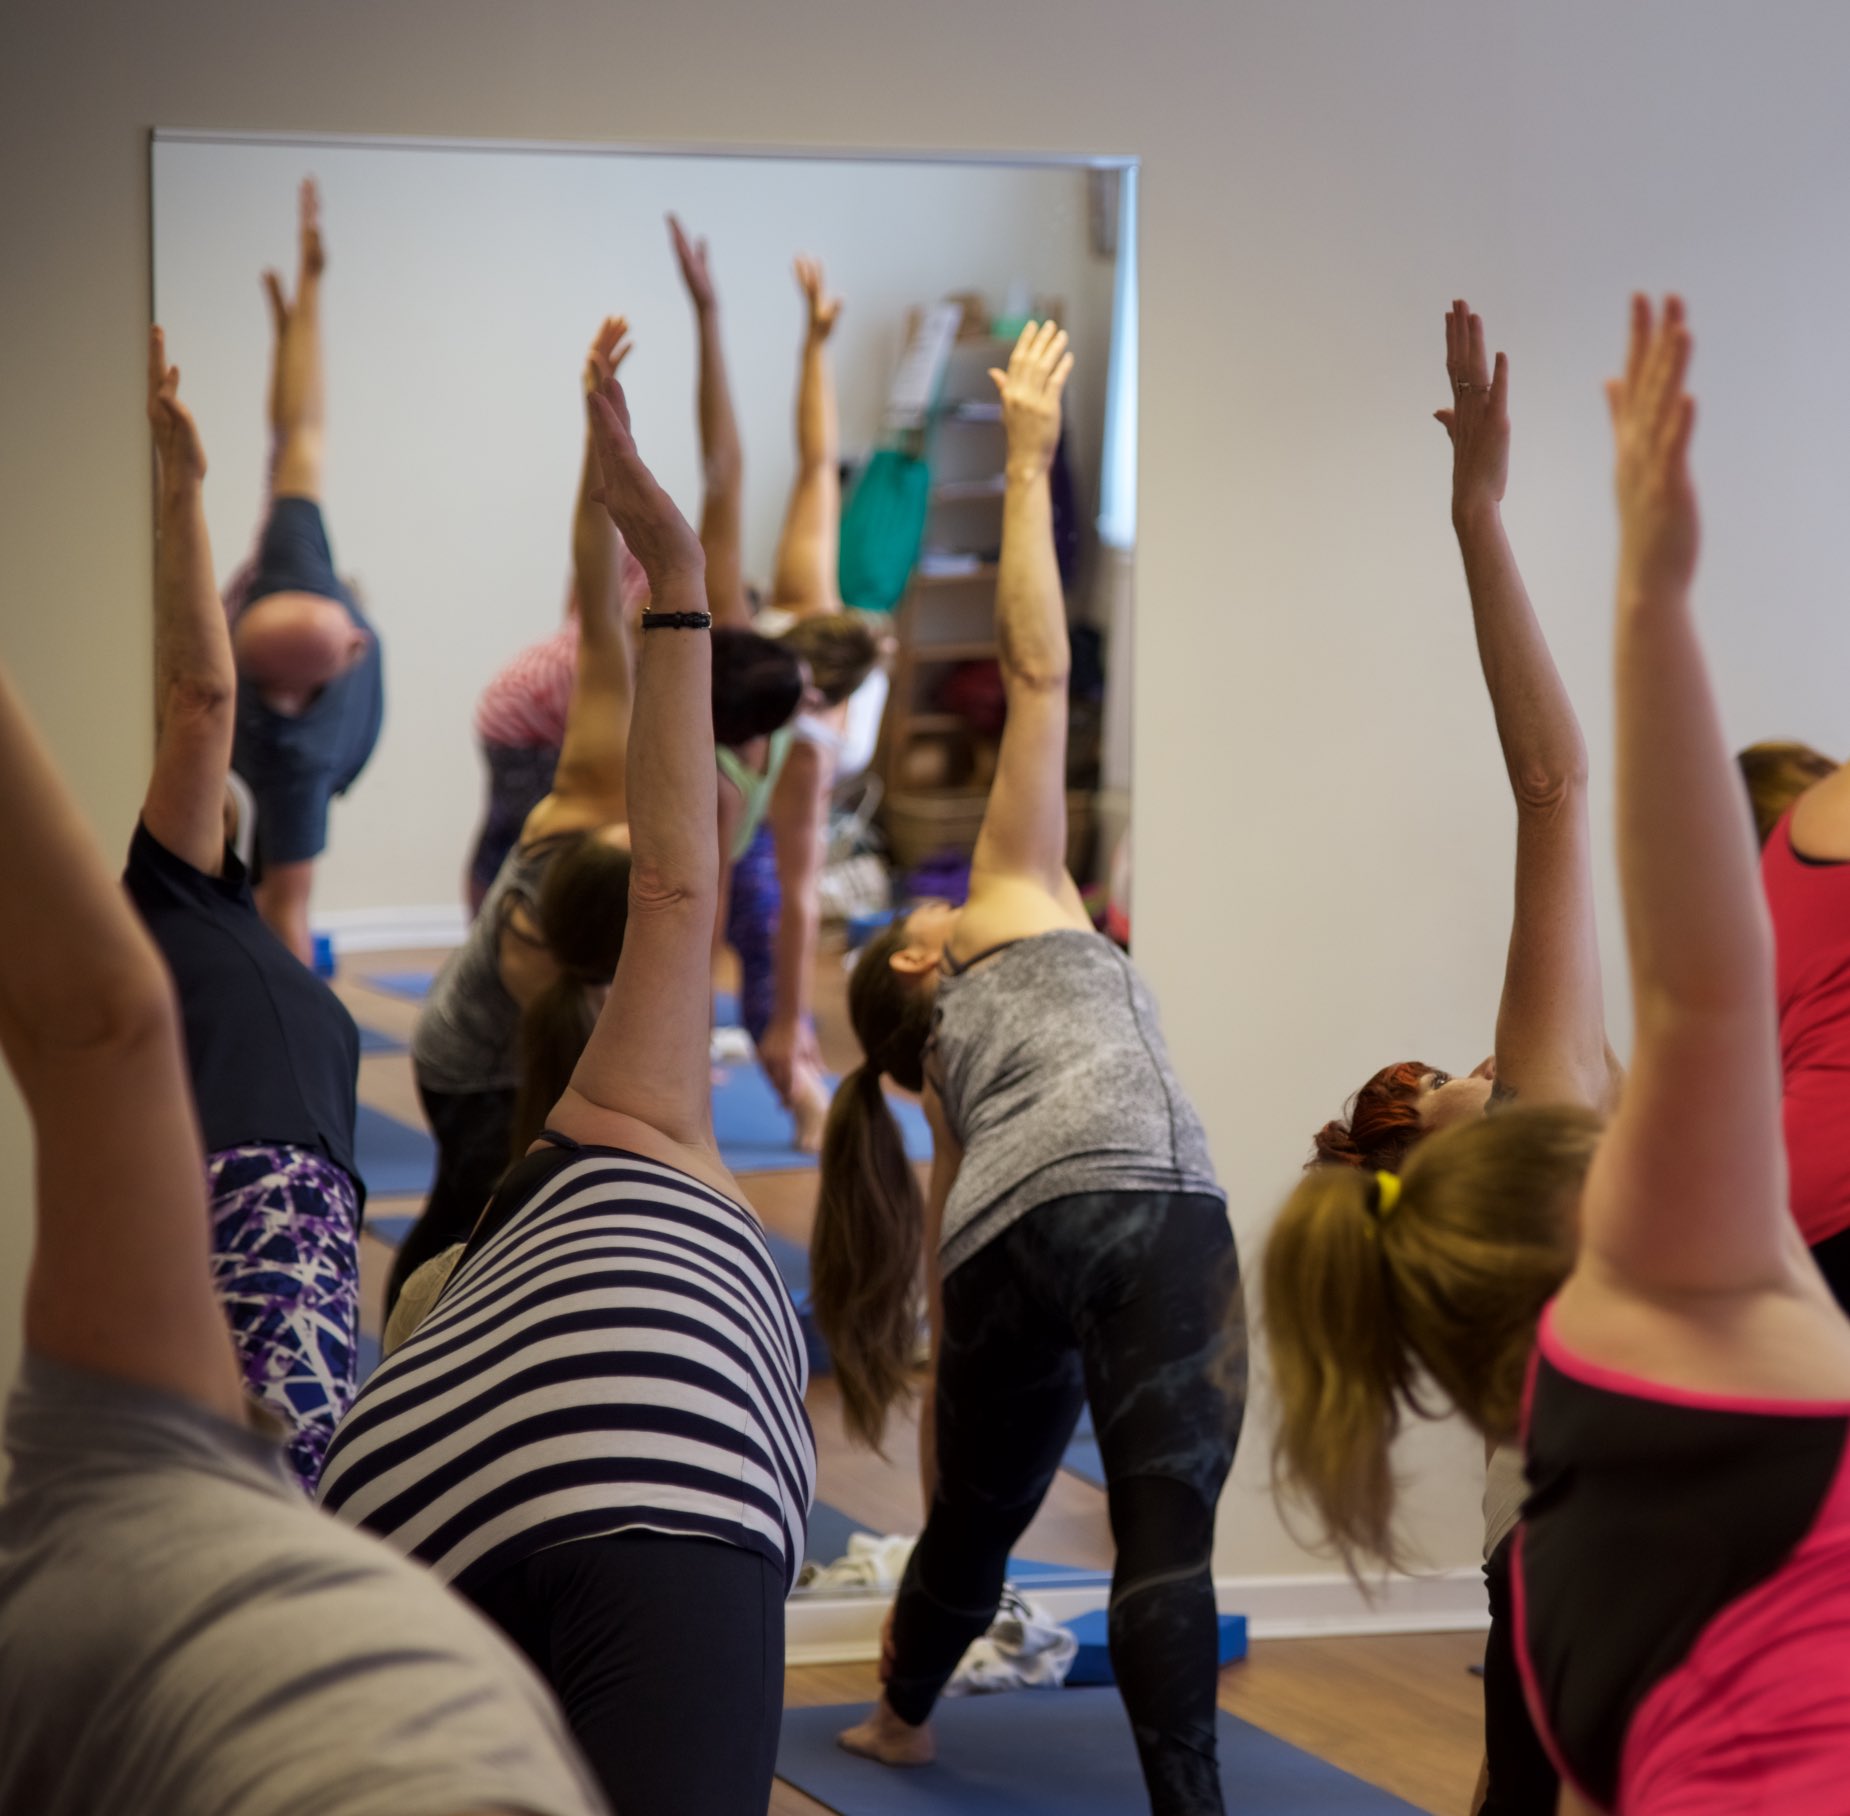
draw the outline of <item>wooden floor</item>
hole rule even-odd
[[[1251,1656],[1222,1673],[1221,1707],[1439,1816],[1460,1816],[1468,1808],[1481,1746],[1481,1689],[1466,1667],[1482,1656],[1480,1634],[1255,1642]],[[877,1532],[914,1532],[923,1518],[911,1414],[895,1418],[884,1460],[847,1442],[834,1382],[821,1376],[807,1396],[819,1452],[819,1496]],[[1019,1549],[1044,1561],[1109,1569],[1112,1553],[1103,1492],[1063,1471]],[[444,954],[411,950],[346,960],[334,987],[365,1025],[408,1040],[419,1005],[367,986],[366,974],[437,966]],[[740,1184],[768,1227],[806,1243],[814,1216],[816,1173],[803,1170],[742,1175]],[[878,1687],[870,1664],[795,1668],[785,1674],[789,1706],[868,1703]],[[818,966],[817,1030],[830,1068],[844,1071],[857,1057],[846,1023],[842,970],[836,958],[825,952]],[[407,1122],[422,1122],[407,1055],[364,1056],[360,1081],[361,1099]],[[369,1234],[362,1239],[362,1327],[376,1335],[392,1251]],[[773,1816],[816,1816],[824,1807],[779,1781],[770,1806]],[[371,1216],[413,1216],[422,1197],[369,1199]]]

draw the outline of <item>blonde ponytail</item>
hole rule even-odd
[[[1396,1567],[1392,1446],[1407,1415],[1435,1418],[1454,1406],[1485,1436],[1499,1441],[1514,1434],[1539,1311],[1571,1271],[1577,1244],[1573,1208],[1602,1125],[1594,1112],[1572,1108],[1513,1110],[1435,1135],[1415,1148],[1392,1196],[1375,1175],[1345,1165],[1314,1168],[1286,1201],[1268,1241],[1261,1271],[1267,1343],[1279,1411],[1273,1458],[1275,1492],[1310,1504],[1351,1573],[1371,1559]]]

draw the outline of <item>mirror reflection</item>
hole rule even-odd
[[[847,961],[911,902],[961,904],[1005,723],[996,606],[1011,443],[999,383],[1027,323],[1059,323],[1073,357],[1047,458],[1045,537],[1071,645],[1064,755],[1066,861],[1083,894],[1073,915],[1128,937],[1128,620],[1135,509],[1135,181],[1129,168],[694,156],[425,145],[258,142],[163,134],[155,141],[155,303],[212,453],[206,504],[242,680],[232,820],[266,919],[304,959],[330,974],[363,1033],[357,1163],[366,1187],[361,1373],[430,1310],[499,1180],[569,1085],[622,944],[640,775],[625,760],[642,614],[664,608],[643,549],[613,531],[586,398],[616,376],[646,464],[700,541],[712,638],[721,911],[713,933],[710,1101],[717,1154],[758,1216],[803,1324],[817,1476],[798,1593],[890,1594],[923,1515],[914,1399],[893,1399],[878,1449],[855,1437],[811,1300],[810,1257],[829,1093],[864,1057],[849,1020]],[[1097,1445],[1084,1420],[1008,1573],[1043,1593],[1109,1573],[1112,1555]],[[888,1076],[884,1087],[921,1188],[932,1143],[917,1096]]]

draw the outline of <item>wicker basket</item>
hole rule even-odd
[[[887,796],[879,815],[892,854],[901,869],[910,869],[943,852],[970,853],[978,836],[988,796],[986,790],[956,790],[921,792],[897,790]],[[1093,837],[1094,805],[1091,791],[1068,790],[1068,866],[1082,876]]]

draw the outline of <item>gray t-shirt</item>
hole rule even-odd
[[[559,848],[558,841],[546,839],[523,851],[518,845],[504,861],[463,941],[438,972],[413,1032],[412,1053],[418,1079],[429,1088],[451,1093],[517,1089],[521,1078],[518,1039],[521,1011],[500,978],[499,936],[514,900],[534,904],[547,868]]]
[[[181,1398],[28,1356],[5,1418],[12,1477],[0,1514],[0,1816],[449,1816],[489,1811],[535,1816],[601,1816],[606,1810],[546,1689],[504,1638],[433,1578],[378,1542],[316,1512],[286,1475],[271,1444]]]
[[[1125,955],[1102,934],[1063,928],[1019,941],[938,985],[931,1066],[949,1122],[965,1153],[942,1219],[941,1268],[946,1274],[1032,1209],[1057,1197],[1114,1191],[1201,1194],[1222,1198],[1199,1119],[1171,1070],[1151,994]]]

